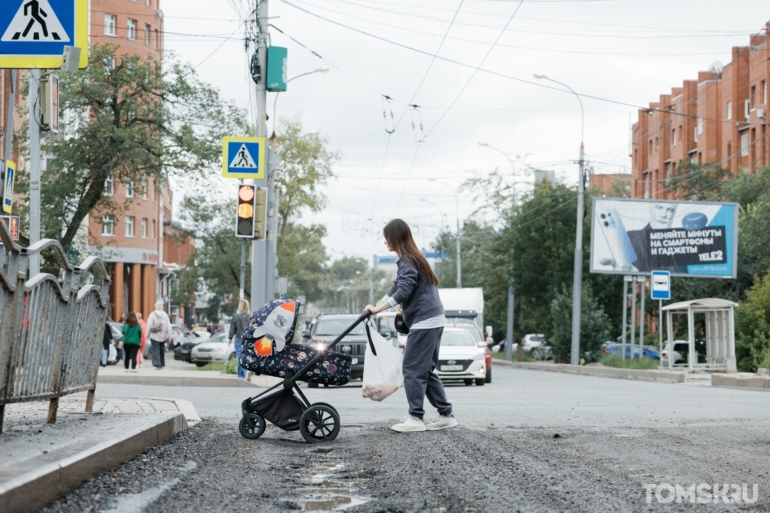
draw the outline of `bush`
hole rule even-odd
[[[581,335],[580,339],[581,359],[587,353],[594,354],[601,349],[601,344],[609,339],[611,331],[609,317],[595,299],[593,295],[590,283],[584,282],[582,291],[581,314]],[[554,360],[558,362],[568,362],[571,348],[572,290],[562,283],[562,288],[550,305],[550,331],[545,335],[549,345],[553,348]]]
[[[754,284],[746,293],[746,300],[742,302],[741,306],[735,310],[736,335],[736,357],[739,370],[746,372],[756,372],[757,368],[767,363],[770,358],[770,274],[766,274],[762,279],[757,279]]]

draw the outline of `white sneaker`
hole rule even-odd
[[[402,419],[398,424],[391,426],[391,429],[398,432],[410,432],[425,431],[426,427],[424,421],[413,416],[409,414]]]
[[[426,430],[438,430],[451,428],[459,425],[458,421],[455,419],[454,414],[447,417],[440,415],[437,416],[431,423],[426,426]]]

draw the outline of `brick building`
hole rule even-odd
[[[667,94],[660,95],[658,102],[650,103],[649,110],[639,110],[637,123],[633,124],[632,167],[632,197],[672,199],[669,180],[682,163],[712,164],[716,167],[730,169],[734,175],[740,171],[751,172],[769,165],[767,116],[768,102],[767,82],[770,78],[770,54],[768,50],[769,22],[762,33],[751,36],[748,47],[733,47],[731,62],[724,66],[716,63],[707,71],[699,72],[697,80],[687,80]]]
[[[110,316],[117,320],[130,311],[142,312],[146,319],[158,298],[166,301],[166,308],[175,322],[183,322],[185,305],[175,305],[170,302],[170,292],[180,269],[189,262],[193,249],[193,240],[180,237],[183,233],[180,228],[172,223],[172,194],[168,183],[155,183],[151,178],[140,183],[122,183],[108,179],[106,190],[119,204],[127,202],[127,210],[118,218],[88,216],[81,227],[81,232],[87,240],[90,252],[99,252],[107,263],[112,276]],[[163,14],[160,8],[160,0],[90,0],[89,44],[108,43],[119,45],[118,54],[135,54],[163,59]],[[0,136],[0,153],[4,151],[10,70],[0,70],[0,122],[2,129]],[[26,71],[19,71],[17,82],[15,129],[18,131],[28,116],[27,102],[18,94]],[[14,159],[20,168],[26,168],[26,156],[14,154]],[[44,155],[42,160],[43,174],[50,156]]]

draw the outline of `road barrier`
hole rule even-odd
[[[44,239],[26,249],[14,243],[4,225],[0,223],[0,342],[0,433],[6,404],[49,399],[48,423],[55,423],[60,396],[87,390],[86,412],[92,411],[109,295],[109,277],[101,258],[90,256],[77,268],[68,263],[63,247],[56,240]],[[59,265],[59,276],[42,272],[27,279],[30,257],[38,254],[41,258],[44,251]]]

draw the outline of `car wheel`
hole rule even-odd
[[[467,379],[463,381],[466,386],[471,386],[473,384],[473,380],[471,379]]]
[[[205,362],[196,362],[195,365],[200,368],[201,367],[203,367],[208,364]]]
[[[308,388],[318,388],[319,386],[319,384],[317,383],[308,383]]]
[[[491,383],[492,381],[492,370],[493,369],[489,368],[486,373],[485,379],[485,383]]]
[[[476,386],[484,386],[485,382],[485,379],[477,379],[475,380]]]
[[[329,386],[329,384],[324,384],[324,388],[328,388]]]

